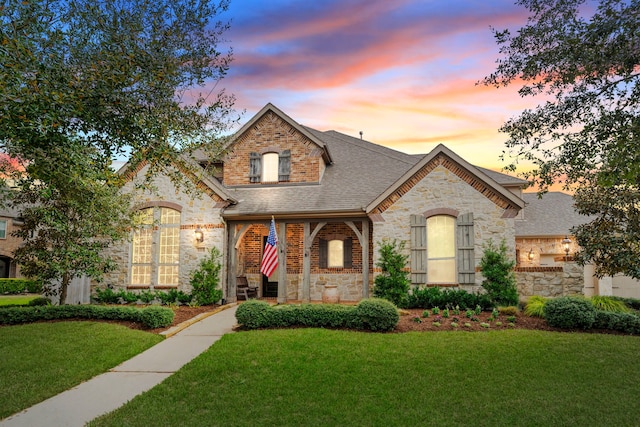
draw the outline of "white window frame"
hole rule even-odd
[[[0,219],[0,239],[6,239],[7,237],[7,233],[8,221],[5,219]]]
[[[275,152],[270,152],[262,154],[262,172],[261,181],[264,183],[269,183],[273,182],[275,183],[279,181],[279,154]]]

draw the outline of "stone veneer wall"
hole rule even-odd
[[[553,297],[577,295],[584,295],[584,268],[574,262],[565,262],[562,266],[550,267],[517,267],[515,270],[518,291],[520,298],[525,300],[532,296],[536,295],[546,297]]]
[[[430,209],[445,208],[457,210],[459,214],[474,213],[474,219],[475,265],[478,266],[483,253],[483,244],[492,239],[496,244],[505,238],[508,254],[515,254],[514,220],[509,218],[502,218],[505,211],[444,166],[438,165],[431,172],[381,214],[384,221],[378,221],[373,224],[373,237],[375,242],[373,257],[374,266],[379,260],[377,243],[385,239],[405,241],[405,254],[410,255],[410,216],[414,214],[421,214]],[[461,286],[468,291],[475,292],[480,290],[483,278],[480,272],[476,271],[475,278],[475,286]]]
[[[191,195],[175,187],[167,176],[157,176],[152,183],[156,190],[138,191],[134,199],[134,207],[164,202],[176,204],[181,207],[179,281],[178,289],[188,292],[192,290],[189,284],[190,274],[192,270],[198,267],[201,259],[209,254],[212,247],[217,247],[222,255],[224,250],[225,228],[220,216],[220,209],[219,200],[214,200],[210,195],[202,194]],[[131,242],[124,242],[109,249],[108,254],[116,261],[118,268],[114,271],[107,274],[101,284],[92,283],[92,287],[98,286],[102,287],[111,286],[116,289],[126,289],[129,283],[129,273]],[[134,191],[135,184],[143,179],[147,168],[143,168],[138,174],[136,178],[125,185],[124,191]],[[200,244],[195,242],[194,230],[199,226],[204,231],[204,241]],[[219,262],[224,263],[222,257]],[[223,270],[221,277],[225,277]]]
[[[516,238],[516,246],[519,256],[519,266],[524,267],[534,267],[540,265],[540,259],[541,255],[564,255],[564,251],[562,243],[564,236],[560,237],[520,237]],[[571,241],[569,254],[573,254],[580,248],[574,236],[570,236]],[[533,259],[529,260],[529,254],[530,250],[533,254]]]

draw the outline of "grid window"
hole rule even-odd
[[[0,220],[0,239],[6,239],[7,235],[7,220]]]

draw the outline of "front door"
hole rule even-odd
[[[278,277],[279,267],[277,267],[269,278],[263,274],[262,277],[262,296],[265,297],[276,298],[278,295]],[[267,240],[267,236],[263,236],[263,243],[262,247],[264,248]]]

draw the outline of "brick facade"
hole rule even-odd
[[[250,153],[255,152],[261,154],[272,152],[280,153],[285,150],[291,150],[291,171],[288,183],[315,183],[319,182],[325,167],[321,148],[273,112],[269,112],[262,117],[248,130],[235,141],[226,157],[223,171],[224,185],[230,186],[251,184],[249,180]]]

